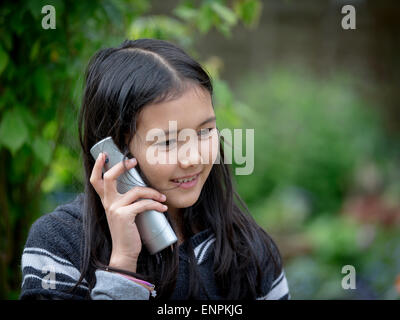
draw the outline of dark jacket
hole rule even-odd
[[[82,224],[83,193],[70,203],[58,206],[53,212],[46,214],[37,220],[31,227],[22,256],[22,281],[20,299],[88,299],[121,299],[142,300],[150,298],[150,292],[145,288],[121,275],[101,270],[95,270],[96,284],[90,292],[86,279],[72,294],[70,290],[80,277],[81,254],[81,242],[83,233]],[[223,299],[218,293],[213,273],[213,243],[216,239],[209,228],[196,234],[179,246],[179,269],[176,286],[171,299],[176,300],[182,300],[187,296],[189,280],[188,241],[191,242],[198,265],[199,275],[206,285],[208,296],[214,300]],[[287,282],[283,270],[277,278],[273,276],[274,272],[272,270],[263,277],[262,282],[263,293],[257,299],[290,299]]]

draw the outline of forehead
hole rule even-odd
[[[207,118],[214,115],[214,112],[210,93],[205,89],[198,86],[192,86],[185,91],[182,95],[175,99],[145,106],[138,116],[137,121],[137,132],[144,133],[151,129],[158,128],[165,130],[168,130],[169,121],[176,121],[178,130],[182,128],[195,128],[200,123]]]

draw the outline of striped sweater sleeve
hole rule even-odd
[[[84,280],[74,292],[71,291],[80,276],[79,265],[80,261],[79,248],[80,244],[79,221],[74,217],[66,212],[56,210],[39,218],[31,227],[28,236],[22,255],[21,262],[22,279],[20,299],[85,299],[89,293],[88,283]]]
[[[270,253],[265,255],[270,258],[266,259],[266,264],[264,268],[264,275],[262,281],[263,294],[257,297],[257,300],[288,300],[292,297],[290,295],[288,283],[285,272],[283,268],[278,271],[273,261],[274,260],[280,264],[282,264],[282,261],[279,250],[276,244],[272,241],[270,249],[271,249]],[[272,260],[271,253],[275,257]]]
[[[99,270],[95,271],[96,285],[90,291],[88,282],[84,279],[81,284],[72,291],[80,276],[80,250],[81,224],[77,218],[67,212],[58,210],[40,217],[31,227],[23,252],[21,260],[22,279],[20,299],[49,299],[53,300],[66,299],[80,300],[87,299],[115,300],[120,299],[127,299],[138,300],[149,299],[150,294],[148,290],[140,285],[120,275]]]
[[[278,277],[278,278],[273,281],[270,291],[265,295],[261,297],[258,297],[257,300],[289,300],[290,298],[290,294],[288,285],[284,270],[282,270],[282,272]]]

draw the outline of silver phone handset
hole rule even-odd
[[[137,215],[135,219],[136,224],[143,243],[151,254],[154,254],[164,249],[177,241],[177,237],[164,214],[155,210],[149,210]],[[108,137],[96,143],[91,149],[90,152],[95,160],[101,152],[105,152],[107,155],[109,160],[104,167],[105,171],[108,170],[119,162],[123,161],[124,157],[112,140],[112,137]],[[125,193],[135,186],[146,186],[141,177],[135,168],[131,168],[119,176],[117,180],[117,189],[120,194]]]

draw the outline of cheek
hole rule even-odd
[[[172,176],[173,172],[175,166],[166,164],[160,164],[158,163],[154,164],[148,161],[145,150],[143,152],[137,154],[137,159],[141,170],[148,180],[152,186],[157,187],[157,186],[161,187],[160,182],[168,180]]]
[[[173,166],[167,165],[150,165],[142,169],[143,172],[150,183],[155,189],[163,190],[169,182],[169,179],[173,176],[174,170],[173,171]]]

